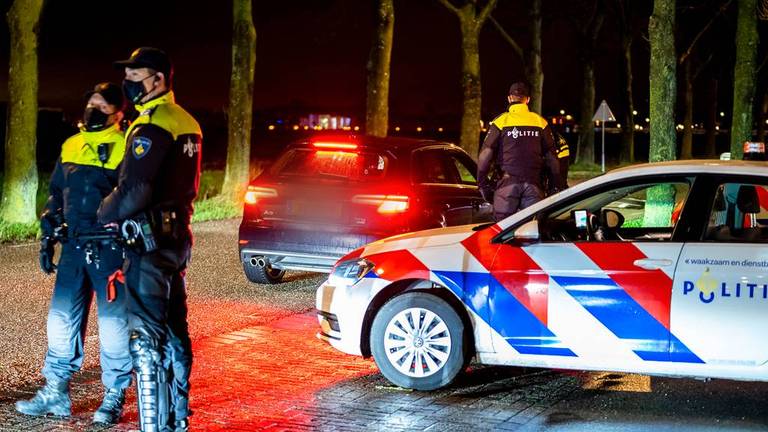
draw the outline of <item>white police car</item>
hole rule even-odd
[[[606,370],[661,375],[768,381],[768,210],[768,164],[756,162],[691,161],[642,165],[614,171],[561,192],[494,225],[470,225],[405,234],[372,243],[342,258],[317,293],[319,337],[345,353],[373,357],[385,377],[399,386],[425,390],[438,388],[451,382],[473,356],[481,363],[586,370]]]

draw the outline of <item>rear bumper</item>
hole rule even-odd
[[[242,262],[248,264],[253,257],[262,256],[268,258],[272,267],[277,269],[307,271],[329,273],[337,260],[356,249],[384,237],[377,235],[313,230],[257,227],[251,224],[243,223],[240,227],[240,255]]]

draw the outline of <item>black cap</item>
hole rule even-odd
[[[124,99],[121,87],[111,82],[104,82],[96,85],[93,90],[86,92],[84,96],[87,101],[94,94],[100,94],[108,104],[113,105],[119,110],[124,110]]]
[[[132,68],[149,68],[164,74],[167,82],[170,82],[173,69],[170,59],[166,53],[159,49],[151,47],[140,47],[133,51],[129,59],[115,62],[112,64],[116,67],[121,68],[125,67]]]
[[[530,97],[530,92],[529,88],[527,84],[523,82],[516,82],[511,85],[509,91],[509,95],[511,96],[526,97]]]

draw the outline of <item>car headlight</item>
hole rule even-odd
[[[354,260],[345,261],[336,265],[329,278],[329,283],[334,286],[350,286],[355,284],[359,281],[374,268],[375,265],[371,262],[365,259],[356,259]]]

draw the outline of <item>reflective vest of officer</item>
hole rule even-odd
[[[49,211],[54,212],[61,208],[65,221],[73,231],[90,229],[97,225],[96,212],[102,199],[110,193],[117,183],[117,170],[125,155],[125,144],[124,133],[119,129],[119,125],[115,124],[100,131],[91,132],[84,130],[66,140],[62,146],[62,151],[51,178],[49,202],[45,205]]]
[[[521,182],[539,183],[542,172],[543,164],[553,162],[555,153],[552,134],[546,120],[537,114],[529,111],[528,106],[522,103],[515,103],[510,106],[508,111],[495,118],[490,124],[491,129],[484,145],[496,145],[495,152],[501,169],[510,176]],[[551,171],[557,172],[559,168],[555,168]]]
[[[176,103],[173,92],[169,92],[136,107],[139,114],[126,133],[126,155],[117,190],[105,199],[99,212],[100,221],[105,222],[119,221],[136,216],[140,212],[159,209],[174,211],[181,223],[189,224],[192,212],[192,202],[196,196],[199,184],[202,138],[200,126],[191,115]]]

